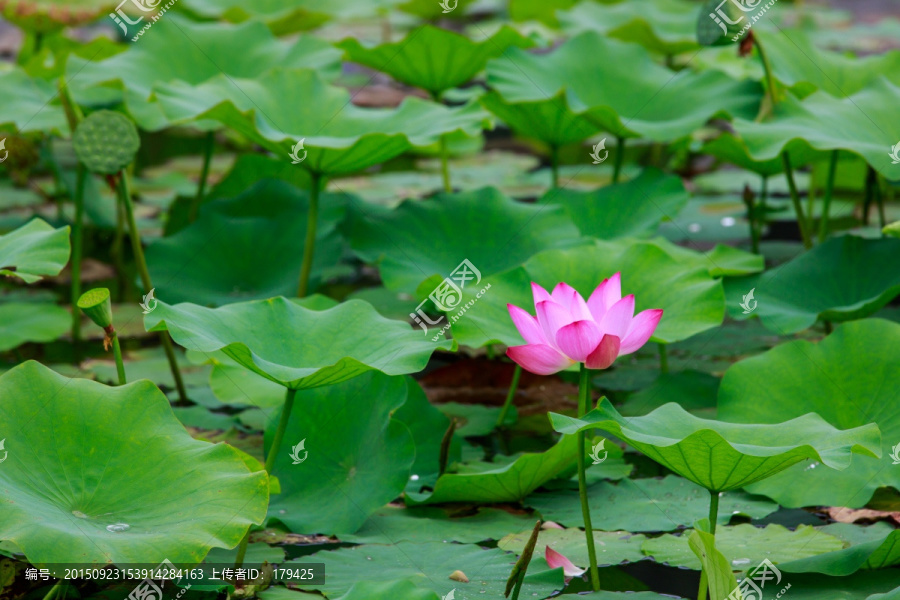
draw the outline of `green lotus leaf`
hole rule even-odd
[[[631,533],[627,531],[593,531],[598,565],[604,566],[644,560],[646,556],[641,552],[641,546],[647,538],[643,535]],[[566,529],[541,529],[533,555],[544,557],[547,546],[562,554],[578,566],[586,568],[589,564],[585,533],[582,529],[575,527]],[[531,535],[531,531],[522,531],[518,533],[508,535],[498,542],[498,548],[521,555]]]
[[[0,125],[11,125],[20,133],[44,131],[60,135],[69,133],[65,114],[57,99],[58,91],[53,84],[42,79],[31,77],[18,66],[0,73],[0,86],[4,89],[16,89],[16,94],[10,94],[0,106]],[[15,152],[14,148],[10,146],[7,151]]]
[[[386,73],[397,81],[426,90],[435,98],[450,89],[466,83],[483,70],[487,60],[504,54],[508,47],[530,47],[535,44],[508,26],[503,26],[492,35],[479,42],[475,42],[458,33],[429,25],[424,25],[409,32],[403,40],[367,48],[354,38],[347,38],[336,45],[345,50],[347,59]]]
[[[747,23],[747,15],[737,2],[721,2],[721,0],[705,0],[697,14],[696,27],[698,42],[704,46],[721,46],[733,44],[743,35],[743,30]],[[754,4],[758,5],[761,0],[757,0]],[[743,1],[741,4],[746,5]]]
[[[470,104],[460,108],[450,108],[414,97],[407,98],[395,109],[368,109],[352,105],[349,90],[328,85],[314,70],[276,68],[255,79],[237,78],[222,74],[196,86],[177,81],[157,85],[155,94],[167,118],[174,122],[186,122],[201,119],[212,119],[218,121],[287,160],[295,144],[303,140],[302,150],[298,148],[298,156],[304,157],[300,165],[310,171],[328,176],[358,171],[397,156],[414,146],[426,146],[437,142],[441,135],[460,130],[472,136],[480,133],[484,115],[477,105]],[[284,98],[303,99],[289,111],[284,110]]]
[[[662,374],[649,385],[629,395],[627,400],[618,407],[623,416],[640,416],[670,402],[676,402],[694,415],[705,418],[716,418],[716,401],[720,379],[711,374],[694,370],[686,370],[678,372]],[[701,350],[711,354],[718,349],[708,347],[714,340],[722,340],[724,331],[721,327],[691,339],[698,342]]]
[[[361,581],[353,584],[346,593],[335,600],[442,600],[435,592],[416,586],[413,582],[414,578],[410,578],[383,582],[367,582]],[[286,598],[270,599],[264,596],[264,600],[289,600]],[[317,595],[310,595],[314,598],[322,598]]]
[[[522,339],[509,317],[507,302],[533,312],[533,301],[530,284],[532,280],[550,290],[559,282],[567,282],[587,298],[603,280],[621,271],[623,292],[635,295],[636,311],[660,307],[665,311],[652,339],[664,343],[679,341],[721,324],[724,314],[724,296],[720,282],[709,276],[708,265],[686,265],[672,257],[655,243],[631,240],[602,241],[595,240],[589,244],[569,249],[550,250],[534,255],[524,265],[488,278],[491,286],[452,326],[453,337],[461,344],[476,348],[489,343],[501,343],[509,346],[523,344]],[[463,289],[463,302],[474,300],[477,289]]]
[[[482,503],[517,502],[545,483],[573,468],[576,460],[577,441],[574,436],[563,437],[556,445],[541,453],[526,453],[517,457],[511,462],[493,469],[459,474],[447,473],[439,478],[433,492],[416,493],[407,491],[405,498],[408,505],[432,504],[447,502],[478,502]]]
[[[238,303],[212,309],[186,303],[171,306],[160,302],[155,310],[144,317],[147,331],[168,330],[173,339],[187,349],[206,353],[220,350],[246,368],[280,385],[297,390],[340,383],[371,370],[378,370],[390,376],[418,372],[425,367],[432,352],[439,349],[451,349],[454,344],[447,340],[435,344],[404,323],[383,318],[366,302],[353,300],[325,310],[305,308],[283,297],[276,298]]]
[[[537,55],[515,48],[508,50],[508,58],[490,60],[487,65],[487,81],[493,91],[481,98],[485,106],[523,135],[556,145],[582,140],[601,129],[619,137],[643,137],[658,141],[671,141],[688,135],[714,117],[740,116],[752,119],[758,110],[762,92],[757,82],[737,82],[718,72],[710,71],[695,73],[687,69],[676,73],[656,63],[647,50],[637,45],[610,39],[589,31],[569,40],[550,53]],[[543,115],[556,114],[560,117],[553,123],[531,122],[539,109]]]
[[[146,250],[146,261],[157,291],[156,296],[172,303],[188,301],[204,305],[218,305],[295,293],[303,255],[303,247],[307,226],[308,194],[285,181],[261,180],[241,194],[231,199],[217,199],[204,204],[196,221],[173,235],[155,240]],[[316,252],[313,262],[313,291],[342,253],[343,242],[337,231],[338,223],[343,219],[347,200],[343,195],[323,194],[318,218]]]
[[[107,0],[0,0],[0,14],[5,19],[27,31],[38,33],[48,33],[62,29],[68,26],[75,27],[87,24],[95,20],[116,8],[118,2]]]
[[[825,598],[840,600],[899,600],[900,596],[896,572],[892,570],[859,573],[846,577],[831,577],[818,574],[793,574],[784,576],[781,585],[775,587],[775,595],[790,583],[790,590],[782,598],[789,596],[794,600],[821,600]]]
[[[170,14],[154,23],[152,34],[141,39],[141,43],[130,45],[128,50],[101,61],[94,61],[73,56],[68,60],[66,73],[72,84],[73,96],[81,103],[87,103],[96,86],[101,86],[107,95],[110,89],[119,90],[129,113],[144,130],[155,131],[170,126],[158,103],[149,101],[154,84],[178,81],[188,85],[197,85],[223,73],[234,78],[254,78],[274,67],[315,69],[324,78],[336,78],[340,69],[340,52],[325,41],[309,36],[302,36],[292,43],[282,41],[275,37],[266,26],[258,22],[249,22],[238,25],[215,23],[194,23],[176,14]]]
[[[419,544],[400,542],[390,545],[365,545],[320,552],[283,564],[289,568],[301,567],[306,563],[324,563],[328,577],[323,585],[303,585],[302,589],[317,589],[330,598],[345,593],[355,581],[386,582],[413,577],[417,585],[435,592],[443,597],[455,588],[454,600],[477,600],[502,597],[514,560],[513,556],[498,549],[483,549],[475,545],[434,542]],[[540,572],[532,569],[525,579],[524,590],[544,598],[563,587],[563,575],[561,569]],[[464,584],[450,579],[449,575],[458,570],[470,577],[469,583]]]
[[[698,49],[695,32],[697,20],[697,8],[695,4],[678,0],[649,0],[645,2],[622,2],[611,4],[583,2],[566,11],[558,11],[557,15],[562,29],[572,36],[587,30],[592,30],[619,40],[638,43],[651,51],[667,55],[673,55]]]
[[[475,543],[493,539],[499,540],[509,532],[526,530],[535,523],[533,517],[526,515],[514,515],[504,510],[492,508],[483,508],[473,515],[453,517],[444,509],[431,507],[403,507],[387,506],[372,515],[369,519],[356,533],[340,535],[341,541],[356,543],[390,544],[402,541],[422,543],[438,539],[464,543]]]
[[[799,149],[824,151],[837,149],[849,151],[862,157],[873,168],[889,179],[898,179],[900,172],[897,166],[891,164],[889,153],[892,141],[900,139],[900,123],[894,118],[888,107],[900,105],[900,88],[881,76],[860,91],[845,98],[837,98],[824,91],[817,91],[801,101],[791,94],[779,101],[773,111],[773,117],[767,121],[758,123],[742,118],[735,118],[733,126],[745,143],[752,158],[758,161],[775,159],[785,150],[793,152]],[[821,123],[830,123],[831,127],[822,127]]]
[[[801,524],[793,531],[779,524],[768,524],[764,529],[750,524],[741,524],[733,527],[721,527],[717,529],[715,537],[716,546],[729,561],[734,571],[752,571],[765,558],[776,564],[835,551],[843,548],[843,542],[839,539],[810,526]],[[684,537],[690,537],[692,529],[680,535],[667,534],[646,540],[642,548],[644,553],[653,557],[658,562],[699,571],[702,564],[684,541]]]
[[[7,502],[0,518],[0,537],[18,545],[34,565],[69,563],[158,563],[167,558],[176,563],[198,563],[212,547],[230,548],[238,544],[250,525],[262,523],[268,500],[268,482],[264,471],[250,472],[236,450],[225,444],[211,444],[192,439],[174,416],[167,398],[149,381],[141,381],[113,388],[85,379],[68,379],[31,360],[0,376],[0,413],[8,431],[5,448],[9,455],[0,472],[0,480]]]
[[[754,290],[755,301],[748,304],[757,306],[753,312],[767,328],[781,335],[797,332],[811,327],[818,319],[840,322],[858,319],[872,315],[900,293],[900,271],[884,268],[900,259],[900,238],[868,239],[848,235],[833,238],[773,270],[749,277],[725,280],[725,288],[729,312],[736,317],[742,316],[743,296]],[[839,280],[842,285],[833,285]]]
[[[557,19],[556,13],[561,10],[565,10],[570,8],[578,2],[578,0],[510,0],[508,9],[510,18],[515,21],[519,21],[536,20],[555,28],[559,23]]]
[[[496,427],[502,407],[491,407],[480,404],[450,402],[438,404],[437,408],[447,417],[456,419],[457,423],[455,433],[462,437],[488,436]],[[515,406],[511,406],[504,420],[505,425],[511,427],[515,425],[518,420],[518,414]]]
[[[852,452],[880,458],[881,444],[878,426],[872,423],[846,430],[836,429],[817,414],[810,413],[782,423],[759,425],[728,423],[695,417],[676,404],[669,403],[644,416],[627,418],[620,415],[605,397],[598,407],[580,419],[550,412],[550,419],[555,430],[568,435],[591,429],[601,429],[615,435],[672,471],[713,492],[734,490],[769,477],[805,459],[814,459],[833,469],[844,470],[850,465]]]
[[[611,239],[625,237],[648,237],[656,232],[660,223],[678,213],[687,203],[689,195],[679,177],[665,174],[656,168],[648,167],[637,178],[623,183],[610,185],[591,191],[580,191],[565,189],[549,190],[537,205],[556,204],[564,206],[571,219],[579,228],[582,235],[602,239]]]
[[[428,485],[432,485],[439,475],[441,446],[444,435],[450,425],[450,419],[435,406],[431,404],[421,386],[411,377],[406,377],[408,391],[403,406],[392,413],[393,418],[408,427],[416,446],[416,458],[411,470],[409,486],[414,489],[418,489],[422,482]],[[458,437],[453,437],[448,453],[448,465],[461,459],[461,447]]]
[[[852,56],[842,52],[823,50],[814,44],[807,33],[794,29],[780,28],[776,31],[756,30],[754,34],[762,45],[771,64],[773,77],[786,86],[796,95],[802,98],[817,90],[822,90],[834,96],[843,98],[861,91],[881,76],[885,76],[895,84],[900,84],[900,51],[895,50],[871,56]]]
[[[661,479],[625,479],[617,483],[601,482],[588,487],[588,501],[592,511],[592,523],[594,530],[669,531],[691,524],[709,512],[709,494],[702,488],[681,477],[670,475]],[[522,502],[527,506],[533,507],[546,519],[563,525],[576,526],[583,522],[578,491],[564,490],[532,494]],[[725,525],[737,514],[757,519],[765,517],[778,509],[778,505],[763,498],[751,496],[742,492],[726,492],[720,499],[718,524]]]
[[[750,151],[742,139],[730,133],[725,132],[704,145],[702,151],[726,162],[761,175],[768,177],[784,173],[784,164],[780,155],[766,160],[758,160],[751,156]],[[791,165],[800,165],[807,164],[823,154],[805,145],[796,145],[788,149]]]
[[[57,276],[68,262],[70,252],[69,227],[54,228],[39,218],[35,218],[26,224],[7,234],[0,236],[0,275],[19,278],[28,283],[36,282],[44,276]]]
[[[700,524],[709,527],[709,519],[704,519],[698,523],[698,529],[693,530],[688,539],[690,549],[695,555],[701,564],[707,583],[711,598],[715,600],[727,600],[727,596],[731,594],[733,590],[737,589],[737,582],[728,559],[717,549],[715,536],[707,531],[699,529]],[[707,590],[703,590],[704,595]]]
[[[861,569],[877,569],[890,567],[900,564],[900,531],[890,531],[878,539],[820,555],[788,562],[778,567],[784,571],[793,573],[806,572],[813,572],[836,576],[842,576],[849,575]]]
[[[728,277],[753,274],[764,270],[765,262],[763,257],[728,245],[718,244],[712,249],[704,253],[700,253],[691,249],[677,245],[664,238],[655,238],[653,242],[671,256],[686,264],[697,266],[705,266],[712,277]]]
[[[765,482],[754,485],[749,491],[765,495],[790,508],[824,504],[834,506],[863,507],[878,487],[887,486],[900,489],[900,470],[890,467],[890,447],[900,441],[900,417],[893,408],[893,391],[900,382],[893,360],[900,340],[900,324],[878,319],[868,319],[843,324],[818,344],[798,340],[778,346],[763,354],[738,362],[726,372],[719,390],[719,418],[736,422],[772,423],[814,411],[834,426],[848,428],[875,422],[882,431],[885,456],[881,461],[855,457],[851,468],[838,475],[819,465],[796,466]]]
[[[27,342],[47,343],[58,339],[66,333],[71,327],[72,318],[70,313],[65,309],[54,304],[46,303],[35,303],[12,302],[8,303],[0,303],[0,352],[14,349]]]
[[[180,5],[190,13],[204,19],[221,20],[237,23],[248,21],[262,21],[278,36],[317,28],[335,16],[369,15],[392,4],[392,0],[378,0],[363,2],[356,0],[330,0],[327,4],[313,0],[295,0],[287,4],[282,0],[185,0]]]
[[[392,290],[413,293],[424,280],[435,275],[440,278],[449,277],[465,259],[481,273],[477,280],[467,282],[466,289],[482,288],[481,279],[522,263],[537,252],[546,248],[570,246],[579,239],[579,232],[562,208],[552,208],[515,202],[494,188],[483,188],[475,191],[456,194],[443,194],[421,201],[406,201],[394,210],[356,201],[351,202],[344,233],[356,254],[364,261],[379,264],[381,277],[386,287]]]
[[[404,378],[369,372],[356,378],[333,385],[299,391],[295,397],[296,410],[292,411],[285,434],[285,440],[276,458],[272,472],[280,482],[282,493],[271,497],[269,517],[277,519],[296,532],[313,531],[328,535],[355,532],[377,510],[400,495],[407,483],[417,451],[409,429],[390,414],[406,403],[407,385]],[[270,447],[278,421],[272,418],[266,431],[266,443]],[[292,458],[291,448],[303,441],[303,450],[296,453],[302,462],[298,463]]]

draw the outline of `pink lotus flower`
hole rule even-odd
[[[559,568],[563,569],[564,576],[568,578],[581,576],[586,570],[576,566],[566,557],[560,553],[554,550],[548,545],[545,551],[545,559],[551,569]]]
[[[649,309],[634,315],[635,302],[633,295],[621,297],[620,272],[599,284],[586,303],[578,292],[566,283],[559,283],[551,294],[534,282],[532,286],[537,317],[514,305],[507,305],[511,318],[527,344],[508,348],[507,355],[524,369],[539,375],[549,375],[560,371],[576,363],[584,363],[588,369],[606,369],[620,356],[635,352],[649,340],[662,317],[663,309]]]

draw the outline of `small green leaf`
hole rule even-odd
[[[44,276],[51,276],[59,274],[69,260],[70,248],[68,226],[56,229],[39,218],[35,218],[28,223],[5,235],[0,236],[0,275],[19,278],[29,284],[39,280]]]

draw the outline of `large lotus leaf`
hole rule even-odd
[[[691,524],[709,514],[709,496],[707,491],[685,479],[671,475],[661,479],[625,479],[617,483],[601,482],[588,487],[588,501],[592,511],[592,525],[595,530],[670,531]],[[576,526],[582,522],[580,499],[577,491],[566,490],[537,493],[525,499],[522,504],[535,508],[544,518],[563,525]],[[762,518],[779,509],[775,503],[740,492],[727,492],[720,497],[719,524],[726,525],[736,514],[756,519]]]
[[[831,577],[818,574],[798,574],[784,575],[780,585],[774,587],[773,593],[776,594],[790,583],[790,590],[781,597],[786,600],[788,596],[793,600],[872,600],[900,600],[897,575],[895,569],[861,573],[846,577]],[[766,600],[774,596],[770,595]]]
[[[775,79],[789,87],[797,95],[802,98],[817,90],[822,90],[836,97],[844,97],[857,93],[882,75],[900,85],[900,51],[890,51],[880,54],[861,57],[820,49],[809,39],[809,35],[799,30],[780,28],[776,31],[756,30],[754,34],[765,49]]]
[[[117,387],[109,387],[85,379],[68,379],[31,360],[0,376],[0,417],[5,426],[7,457],[0,472],[0,483],[6,499],[0,520],[0,537],[18,545],[33,564],[132,562],[156,564],[167,558],[176,563],[198,563],[212,547],[235,547],[252,523],[262,523],[268,500],[268,479],[263,471],[251,472],[237,451],[224,443],[214,445],[192,439],[175,417],[166,397],[148,380]]]
[[[641,546],[647,538],[643,535],[631,533],[627,531],[593,531],[598,565],[611,565],[644,560],[645,556],[641,551]],[[581,528],[574,527],[567,529],[544,529],[540,532],[534,552],[535,556],[544,556],[547,546],[562,554],[578,566],[587,567],[589,563],[585,532]],[[498,548],[521,555],[532,533],[527,530],[508,535],[498,542]]]
[[[785,149],[792,152],[798,147],[822,151],[838,149],[850,151],[864,158],[869,165],[889,179],[900,179],[900,171],[896,165],[892,165],[889,155],[891,140],[900,140],[900,124],[889,108],[900,104],[900,88],[881,76],[859,92],[845,98],[837,98],[824,91],[815,92],[802,101],[789,94],[775,105],[772,119],[760,123],[740,118],[734,120],[733,126],[744,141],[754,160],[769,160],[777,157]],[[829,127],[821,127],[822,123],[828,123]]]
[[[11,350],[27,342],[49,343],[59,338],[71,328],[72,316],[67,310],[54,304],[42,303],[9,302],[11,303],[0,303],[0,352]]]
[[[777,524],[770,524],[763,528],[756,527],[750,524],[742,524],[732,527],[719,527],[716,532],[716,546],[731,562],[735,571],[750,571],[766,558],[775,564],[839,550],[843,547],[843,541],[808,525],[800,525],[793,531]],[[643,545],[643,552],[654,557],[655,561],[700,571],[701,563],[683,539],[691,534],[687,531],[679,536],[668,534],[647,540]]]
[[[299,391],[295,397],[293,410],[272,473],[280,481],[281,493],[272,497],[268,514],[296,532],[330,534],[354,533],[377,510],[400,495],[409,477],[416,451],[409,429],[390,415],[406,401],[407,385],[404,377],[391,377],[375,371],[338,384]],[[306,458],[297,465],[292,458],[290,448],[303,440]],[[266,441],[269,448],[277,426],[277,419],[271,419],[266,432]]]
[[[416,586],[412,577],[405,579],[401,579],[383,582],[376,582],[360,581],[354,584],[346,593],[335,600],[444,600],[433,591]],[[289,596],[277,599],[261,595],[262,600],[290,600]],[[322,596],[309,594],[313,600]],[[308,594],[299,593],[305,597]],[[294,596],[299,595],[294,591]]]
[[[729,311],[736,317],[742,316],[741,299],[753,289],[756,307],[754,313],[768,329],[782,335],[797,332],[812,326],[819,319],[830,321],[850,321],[872,315],[900,293],[900,270],[884,267],[900,261],[900,238],[867,239],[846,235],[833,238],[779,267],[751,277],[725,280],[725,288]]]
[[[600,131],[600,127],[581,114],[574,112],[566,98],[566,92],[562,90],[550,97],[516,102],[507,100],[496,91],[491,91],[480,97],[480,102],[516,132],[529,138],[536,139],[552,146],[560,146],[582,142]],[[491,66],[489,62],[488,67],[489,77]]]
[[[28,31],[39,33],[49,33],[63,28],[67,26],[77,26],[84,25],[115,9],[119,2],[107,0],[0,0],[0,14],[5,19]]]
[[[564,436],[558,443],[542,453],[525,453],[509,463],[493,469],[466,473],[446,473],[439,478],[433,492],[417,493],[407,491],[406,500],[408,505],[431,504],[446,502],[477,502],[482,503],[515,502],[519,501],[545,483],[559,476],[574,467],[578,448],[576,436]]]
[[[337,45],[346,51],[347,59],[386,73],[398,81],[424,89],[436,97],[449,89],[466,83],[481,71],[489,59],[502,55],[510,47],[529,47],[535,44],[508,26],[503,26],[492,35],[479,42],[472,41],[467,37],[458,33],[429,25],[425,25],[409,32],[403,40],[367,48],[354,38],[347,38]]]
[[[900,416],[894,408],[894,392],[900,384],[900,373],[896,368],[896,351],[900,342],[900,324],[878,319],[845,323],[818,344],[800,340],[780,345],[765,353],[736,363],[725,374],[719,392],[719,417],[725,420],[737,422],[771,423],[815,411],[831,424],[845,429],[875,421],[882,432],[885,454],[889,454],[891,445],[900,442]],[[839,475],[819,465],[796,466],[769,480],[752,486],[751,491],[769,496],[788,508],[825,504],[835,506],[863,507],[878,487],[890,486],[900,490],[900,470],[891,466],[887,455],[881,462],[861,457],[854,458],[852,467]]]
[[[752,156],[744,141],[728,132],[725,132],[704,145],[702,151],[726,162],[764,176],[774,176],[784,172],[784,162],[780,155],[766,160],[757,160]],[[802,165],[810,162],[823,154],[805,145],[795,145],[788,149],[792,165]]]
[[[220,350],[243,366],[270,380],[292,389],[307,389],[342,382],[374,369],[392,376],[417,372],[425,367],[432,351],[454,347],[449,340],[432,343],[405,323],[384,318],[370,305],[360,300],[352,300],[325,310],[305,308],[282,297],[232,304],[215,309],[184,303],[173,306],[160,302],[154,311],[145,316],[145,325],[148,331],[168,330],[175,341],[189,350],[211,352]]]
[[[285,181],[261,180],[236,198],[212,200],[203,205],[197,220],[174,235],[156,240],[147,247],[146,260],[156,288],[156,297],[171,303],[188,301],[203,305],[222,305],[238,301],[268,298],[279,295],[289,296],[295,294],[303,257],[307,226],[308,194]],[[343,243],[337,229],[338,223],[343,219],[347,202],[344,195],[324,194],[321,199],[312,276],[313,290],[341,256]]]
[[[880,458],[881,446],[878,426],[872,423],[846,430],[837,430],[816,413],[810,413],[779,424],[735,424],[695,417],[676,404],[667,404],[644,416],[627,418],[620,415],[605,397],[598,407],[580,419],[550,412],[550,419],[556,431],[567,434],[598,428],[617,436],[665,467],[709,490],[719,492],[737,489],[769,477],[805,459],[814,459],[831,468],[842,470],[850,465],[852,452]]]
[[[56,87],[43,79],[33,78],[20,68],[16,67],[0,73],[0,85],[3,89],[16,90],[16,94],[10,94],[0,105],[0,125],[13,125],[18,132],[46,131],[59,134],[69,132],[64,112],[58,102],[54,102],[58,94]],[[14,147],[7,147],[7,151],[14,152]]]
[[[535,519],[528,515],[514,515],[501,509],[483,508],[473,515],[452,517],[443,509],[431,507],[403,507],[387,506],[372,515],[356,533],[340,535],[341,542],[388,544],[404,541],[422,543],[439,539],[463,543],[474,543],[494,539],[498,540],[512,531],[528,530],[534,523]]]
[[[155,93],[167,118],[178,123],[199,119],[212,119],[220,122],[287,160],[296,142],[304,139],[302,167],[325,175],[349,173],[386,161],[415,146],[425,146],[437,142],[441,135],[460,130],[472,135],[480,133],[484,115],[477,105],[470,104],[460,108],[450,108],[414,97],[406,98],[397,109],[360,108],[352,104],[349,90],[328,85],[314,70],[278,69],[269,70],[261,77],[250,79],[237,78],[222,74],[196,86],[175,82],[158,85]],[[283,110],[286,97],[299,100],[287,111]]]
[[[780,566],[781,570],[794,573],[803,572],[813,572],[836,576],[842,576],[849,575],[861,569],[875,569],[891,567],[900,564],[900,531],[891,531],[878,539],[813,557],[795,560]]]
[[[324,78],[333,78],[339,74],[341,53],[325,41],[309,36],[303,36],[291,43],[281,41],[261,22],[249,22],[238,25],[215,23],[194,23],[172,13],[154,24],[152,34],[142,38],[141,43],[130,45],[128,50],[101,61],[93,61],[72,56],[67,63],[67,78],[71,80],[74,98],[83,104],[89,97],[89,88],[99,85],[122,92],[127,109],[143,130],[159,130],[169,125],[158,104],[149,101],[153,84],[178,81],[195,86],[223,73],[234,78],[254,78],[274,67],[315,69]]]
[[[68,226],[56,229],[40,219],[36,218],[8,234],[0,236],[0,276],[18,277],[28,284],[40,280],[42,276],[51,276],[59,274],[69,260],[70,248]]]
[[[446,543],[436,541],[420,544],[401,542],[390,545],[366,545],[319,552],[284,564],[289,568],[301,567],[306,563],[325,563],[325,570],[328,575],[323,585],[304,585],[302,589],[317,589],[330,598],[346,592],[355,581],[383,582],[414,577],[417,585],[435,592],[443,597],[455,589],[454,600],[480,600],[486,598],[501,598],[515,560],[515,556],[498,549],[483,549],[475,545]],[[523,589],[543,599],[563,587],[562,569],[539,572],[533,569],[526,577]],[[465,574],[470,582],[462,583],[450,579],[450,575],[457,570]]]
[[[658,141],[671,141],[688,135],[714,117],[731,115],[752,118],[758,110],[761,94],[760,86],[754,82],[737,82],[718,72],[708,71],[696,74],[688,69],[675,73],[656,63],[645,49],[637,45],[605,38],[596,32],[586,32],[561,45],[551,53],[538,55],[514,48],[507,53],[509,58],[490,60],[487,66],[487,80],[494,92],[483,99],[487,107],[524,135],[550,141],[530,131],[536,125],[523,119],[512,122],[509,117],[523,108],[533,112],[535,105],[555,103],[568,119],[591,124],[616,136],[649,138]]]
[[[698,48],[695,31],[697,19],[697,8],[695,4],[678,0],[646,0],[642,2],[623,2],[608,4],[589,2],[581,2],[568,11],[559,11],[557,15],[562,29],[571,35],[587,30],[593,30],[610,37],[629,42],[636,42],[649,50],[668,55],[678,54]]]
[[[452,327],[453,337],[460,343],[474,348],[489,343],[502,343],[510,346],[524,343],[508,315],[507,302],[533,312],[533,303],[530,282],[534,281],[550,290],[559,282],[567,282],[587,298],[601,281],[621,271],[623,292],[635,295],[636,311],[660,307],[665,311],[652,339],[665,343],[679,341],[720,324],[724,316],[724,296],[721,283],[709,275],[708,266],[688,265],[674,258],[653,242],[627,240],[611,241],[595,240],[590,244],[567,249],[545,251],[534,256],[522,266],[491,277],[491,289],[483,294]],[[474,299],[476,290],[463,289],[463,302]]]
[[[564,189],[550,190],[537,204],[559,204],[565,207],[571,219],[579,228],[582,235],[602,239],[611,239],[625,237],[645,237],[655,233],[660,223],[677,214],[687,203],[689,196],[680,177],[665,174],[656,168],[648,167],[636,178],[626,182],[602,187],[592,191],[580,191]]]
[[[409,486],[417,486],[419,481],[431,484],[437,479],[440,469],[440,456],[443,437],[450,425],[450,419],[436,407],[430,403],[423,389],[411,376],[406,378],[408,390],[405,403],[391,417],[407,426],[412,434],[416,449],[416,458],[411,470]],[[458,438],[453,437],[448,453],[448,465],[461,459],[461,447]]]
[[[578,230],[562,208],[552,208],[515,202],[494,188],[484,188],[475,191],[453,194],[442,194],[423,201],[406,201],[394,210],[356,201],[351,203],[345,234],[355,252],[366,262],[379,263],[381,277],[386,287],[394,291],[413,293],[422,281],[432,276],[447,277],[466,259],[480,272],[481,278],[467,283],[466,289],[480,289],[483,285],[480,279],[521,264],[536,253],[547,248],[572,246],[580,236]]]

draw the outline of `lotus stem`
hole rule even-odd
[[[146,290],[154,289],[149,273],[142,247],[140,235],[134,215],[134,207],[130,195],[127,174],[124,168],[119,174],[117,189],[120,201],[125,210],[125,214],[131,234],[131,242],[135,260],[143,285]],[[172,343],[167,331],[160,331],[160,339],[172,372],[180,400],[187,401],[187,395],[177,363]]]
[[[117,196],[116,203],[116,231],[110,251],[111,256],[115,267],[117,283],[118,288],[116,297],[119,302],[123,301],[129,288],[123,256],[125,220],[124,209],[121,202]]]
[[[194,222],[206,191],[207,184],[210,167],[215,145],[215,136],[214,132],[208,132],[205,140],[203,161],[197,193],[191,205],[189,215],[189,221]]]
[[[284,404],[273,440],[265,459],[264,468],[267,474],[271,474],[279,450],[284,437],[292,410],[297,391],[289,388],[286,391]],[[242,565],[246,552],[249,539],[249,528],[239,545],[234,567],[239,569]]]
[[[612,183],[619,183],[622,167],[624,162],[625,146],[625,137],[617,137],[617,147]]]
[[[535,524],[522,552],[515,564],[506,585],[504,597],[508,597],[512,587],[512,600],[517,600],[522,587],[524,583],[524,579],[534,551],[541,528],[541,522],[539,519]]]
[[[520,377],[522,372],[522,368],[520,365],[516,364],[506,399],[497,420],[496,427],[498,428],[502,428],[515,395],[518,387]]]
[[[812,247],[812,242],[806,227],[806,222],[796,184],[794,180],[791,162],[787,151],[782,151],[782,159],[792,202],[796,213],[797,222],[804,248],[809,249]]]
[[[666,344],[658,343],[660,362],[660,370],[662,374],[667,374],[669,371],[667,353],[667,348]]]
[[[72,234],[71,300],[73,317],[72,324],[72,336],[76,363],[79,358],[79,344],[81,336],[80,328],[81,322],[81,315],[76,308],[77,302],[81,295],[81,265],[83,250],[83,196],[87,173],[86,169],[83,164],[79,163],[77,171],[76,184],[73,200],[75,212]]]
[[[600,585],[590,512],[587,495],[585,456],[585,432],[580,430],[577,434],[577,462],[579,493],[585,531],[588,552],[591,583],[593,591],[600,591]],[[588,411],[590,407],[590,390],[589,371],[583,362],[581,363],[579,377],[579,417],[583,417]]]
[[[881,178],[871,166],[873,182],[872,183],[879,215],[879,228],[883,230],[887,224],[885,210],[883,194],[881,186]]]
[[[817,194],[815,176],[815,169],[811,169],[810,175],[807,196],[806,227],[811,239],[813,238],[814,222],[815,200]]]
[[[455,417],[450,419],[450,424],[443,437],[441,443],[439,455],[439,476],[444,474],[449,462],[450,447],[452,442],[452,438],[457,426],[457,421]]]
[[[298,290],[298,297],[303,297],[307,296],[310,275],[311,273],[316,239],[317,221],[321,175],[317,173],[313,173],[309,201],[306,236]]]
[[[818,239],[819,243],[824,242],[828,233],[828,226],[830,207],[832,200],[838,160],[839,150],[836,149],[832,151],[829,162],[829,170],[823,200],[823,204],[821,217],[819,225]]]
[[[764,175],[761,178],[761,182],[760,197],[757,210],[757,215],[755,220],[757,228],[757,234],[756,238],[757,244],[762,240],[763,233],[766,223],[768,188],[768,176]],[[754,252],[759,253],[758,248]]]
[[[67,594],[61,590],[66,586],[67,582],[65,579],[59,579],[51,588],[48,593],[44,596],[44,600],[54,600],[60,597],[65,598]]]
[[[446,135],[445,134],[440,136],[440,148],[441,170],[443,186],[446,193],[452,193],[453,190],[450,178],[449,165],[449,153]]]
[[[765,75],[766,83],[766,97],[768,100],[768,105],[764,100],[760,108],[760,110],[755,120],[758,122],[764,119],[774,108],[776,103],[774,81],[771,65],[765,52],[757,37],[753,35],[751,30],[750,36],[759,54]]]
[[[719,493],[709,489],[710,497],[709,519],[710,533],[715,540],[718,511],[719,499]],[[708,580],[705,570],[701,576],[700,588],[698,592],[698,600],[705,600],[707,593],[707,584]]]
[[[107,339],[111,339],[117,371],[119,385],[125,385],[127,382],[123,359],[120,343],[117,333],[111,324],[105,331]]]
[[[551,167],[551,185],[553,189],[557,189],[559,186],[559,147],[556,145],[551,145],[550,149]]]

